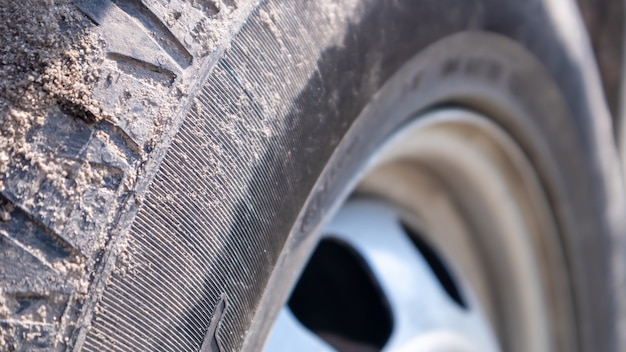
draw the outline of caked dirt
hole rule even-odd
[[[104,118],[97,102],[91,96],[91,90],[98,78],[98,74],[94,67],[94,61],[98,60],[99,56],[95,38],[85,31],[85,19],[69,1],[30,0],[22,1],[0,0],[0,46],[2,54],[0,60],[0,173],[4,174],[11,160],[22,160],[27,163],[42,167],[51,166],[52,161],[46,155],[39,155],[29,147],[29,131],[43,124],[50,109],[60,109],[68,114],[92,123]]]

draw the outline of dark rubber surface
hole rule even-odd
[[[427,44],[461,30],[480,28],[500,32],[522,42],[554,71],[554,77],[570,101],[580,140],[580,166],[573,184],[590,186],[598,181],[596,161],[584,156],[596,149],[585,127],[590,123],[580,72],[562,49],[538,2],[489,3],[408,1],[404,2],[363,2],[349,20],[342,44],[315,51],[316,40],[335,29],[324,22],[324,5],[312,3],[264,4],[251,16],[196,95],[194,107],[186,117],[149,188],[129,234],[132,257],[137,264],[132,273],[110,275],[83,346],[85,350],[197,350],[203,342],[210,318],[220,297],[226,297],[226,309],[215,335],[220,350],[235,350],[240,347],[264,286],[289,232],[318,175],[348,127],[384,81],[408,59]],[[579,312],[595,325],[582,324],[581,349],[591,345],[598,350],[610,350],[613,343],[609,297],[606,237],[611,230],[600,223],[600,215],[589,214],[579,238],[574,242],[571,256],[581,256],[580,248],[585,247],[585,259],[586,268],[576,268],[575,286],[592,286],[595,290],[581,289],[578,298]],[[588,188],[574,199],[585,199],[597,209],[605,208],[602,189]],[[309,62],[316,62],[314,72],[297,69]],[[519,94],[527,94],[529,87],[519,87]]]

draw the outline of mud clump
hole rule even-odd
[[[97,70],[94,69],[94,62],[99,57],[97,39],[92,37],[88,31],[89,24],[75,6],[66,0],[53,1],[49,0],[30,0],[22,1],[0,0],[0,174],[6,174],[10,161],[20,158],[31,160],[27,139],[29,131],[43,124],[50,109],[57,108],[70,116],[93,123],[103,118],[103,114],[98,104],[91,96],[91,91],[98,78]]]

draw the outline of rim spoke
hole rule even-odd
[[[265,347],[265,351],[270,352],[289,352],[293,351],[310,352],[334,352],[335,350],[312,332],[307,329],[296,319],[288,308],[283,308],[279,314]]]
[[[361,255],[379,284],[384,295],[387,299],[393,316],[394,328],[385,350],[404,350],[406,345],[412,344],[418,336],[435,331],[446,331],[450,335],[461,335],[472,339],[484,351],[496,351],[494,339],[491,335],[486,321],[477,310],[471,307],[463,308],[448,295],[428,263],[411,241],[402,227],[397,214],[392,208],[381,203],[369,200],[357,200],[348,202],[337,215],[326,231],[328,237],[344,241]]]

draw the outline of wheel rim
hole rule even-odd
[[[373,196],[385,202],[359,199],[345,202],[324,231],[317,235],[319,240],[331,238],[342,241],[356,251],[364,260],[388,302],[393,320],[393,331],[382,349],[390,351],[447,351],[498,350],[498,344],[507,350],[552,351],[551,294],[567,292],[567,280],[555,226],[542,191],[531,166],[515,143],[499,128],[480,115],[460,109],[447,109],[430,112],[404,127],[376,152],[353,182],[357,186],[345,194]],[[469,304],[463,310],[445,294],[420,253],[410,242],[397,219],[401,219],[431,243],[454,273]],[[285,307],[276,322],[267,344],[267,351],[282,351],[298,346],[311,346],[311,350],[333,350],[330,345],[298,321]],[[386,258],[394,258],[398,266],[393,270],[385,267],[379,259],[382,252]],[[402,291],[407,278],[412,278],[413,285]],[[569,306],[568,296],[560,298],[562,306]],[[546,265],[553,269],[547,276],[541,268]],[[419,288],[428,288],[426,295]]]
[[[357,252],[366,264],[387,299],[393,320],[393,330],[385,345],[385,351],[496,351],[494,338],[491,333],[488,323],[474,300],[465,307],[458,304],[447,294],[425,259],[413,245],[401,224],[401,216],[393,207],[375,200],[353,200],[343,206],[323,235],[324,239],[339,240]],[[289,350],[289,346],[279,347],[285,339],[293,339],[298,341],[288,341],[290,346],[308,346],[307,350],[318,350],[322,345],[325,350],[333,351],[332,347],[310,332],[298,322],[287,307],[279,317],[275,331],[269,346],[269,350]]]

